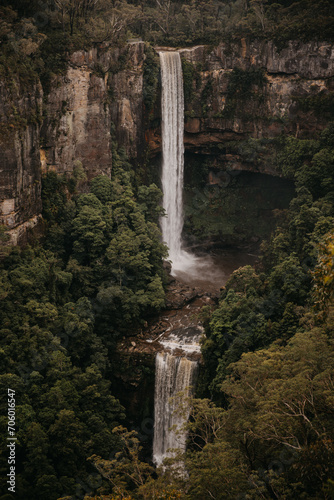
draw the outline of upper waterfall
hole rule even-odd
[[[172,262],[172,274],[177,270],[186,270],[194,263],[195,257],[182,249],[183,209],[183,187],[184,165],[184,145],[183,141],[184,125],[184,101],[182,68],[180,54],[176,51],[163,51],[159,52],[161,68],[162,88],[162,147],[163,157],[162,174],[163,206],[168,216],[161,219],[162,236],[169,249],[169,258]]]

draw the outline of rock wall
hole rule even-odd
[[[115,133],[115,138],[126,150],[130,157],[136,157],[141,132],[142,112],[142,90],[143,84],[142,67],[144,59],[144,42],[130,43],[125,49],[111,49],[104,47],[93,49],[88,52],[80,51],[72,54],[66,75],[56,78],[52,85],[53,89],[47,100],[47,117],[43,125],[42,134],[44,168],[53,168],[62,174],[72,172],[74,161],[79,160],[90,178],[102,173],[110,174],[112,159],[112,134]]]
[[[144,42],[135,42],[121,49],[104,46],[90,50],[76,52],[71,55],[66,74],[54,77],[49,95],[43,97],[43,89],[39,82],[27,89],[20,88],[19,82],[0,81],[0,223],[8,227],[12,243],[16,244],[24,239],[28,229],[36,225],[41,218],[41,173],[52,169],[61,174],[71,174],[77,161],[81,162],[89,180],[100,173],[109,175],[112,167],[112,141],[116,139],[125,149],[130,158],[136,158],[141,143],[144,139],[143,120],[143,82]]]
[[[42,88],[39,83],[33,84],[27,89],[21,87],[19,79],[15,79],[9,86],[5,81],[0,81],[0,223],[10,228],[15,228],[12,237],[14,245],[26,234],[27,230],[36,226],[40,220],[41,204],[41,182],[39,152],[39,139],[42,110]]]
[[[301,138],[313,138],[333,120],[334,84],[334,49],[332,45],[318,42],[307,43],[291,42],[279,51],[272,42],[260,41],[250,43],[244,39],[237,43],[220,45],[212,50],[202,46],[181,50],[184,68],[186,106],[185,139],[185,221],[183,238],[190,245],[200,245],[211,248],[215,246],[238,245],[247,246],[251,241],[257,242],[267,238],[275,225],[275,211],[286,209],[294,195],[294,185],[292,181],[276,178],[282,175],[275,160],[281,135],[291,135]]]
[[[316,109],[303,110],[300,101],[308,97],[326,97],[334,92],[334,48],[332,44],[317,42],[304,43],[293,41],[289,42],[288,46],[280,50],[270,41],[260,41],[250,42],[243,39],[232,44],[223,43],[212,50],[205,46],[199,46],[180,50],[181,57],[193,66],[194,70],[192,81],[185,82],[192,96],[186,95],[185,146],[186,151],[201,154],[213,154],[223,162],[228,170],[254,170],[273,175],[278,174],[272,166],[264,162],[258,167],[242,158],[237,151],[236,143],[252,138],[261,139],[278,137],[282,133],[291,134],[302,138],[311,136],[324,128],[328,122],[328,117],[317,114]],[[235,96],[231,95],[230,80],[232,72],[237,69],[241,70],[239,77],[245,79],[249,78],[249,84],[252,88],[248,95],[241,95],[248,83],[242,82]],[[147,135],[153,153],[159,152],[161,148],[159,129],[151,129]],[[251,78],[262,72],[264,85],[252,85]],[[239,100],[232,110],[230,105],[233,99]]]
[[[87,51],[76,52],[70,57],[67,74],[54,77],[51,93],[43,98],[43,91],[39,81],[27,89],[20,87],[19,80],[12,82],[1,80],[0,87],[0,221],[10,229],[14,243],[18,242],[29,227],[36,225],[40,219],[41,207],[41,172],[50,169],[69,175],[77,159],[81,162],[89,179],[100,173],[109,175],[112,165],[112,140],[124,147],[130,158],[137,159],[148,148],[151,158],[161,154],[160,103],[157,97],[154,110],[146,114],[144,101],[145,89],[144,67],[145,63],[145,43],[133,42],[122,48],[103,46]],[[186,101],[185,146],[187,154],[210,156],[216,160],[217,170],[210,173],[211,179],[216,178],[220,171],[254,171],[275,175],[279,174],[269,162],[263,161],[258,164],[240,152],[239,145],[250,139],[263,139],[277,137],[283,132],[302,137],[311,136],[326,126],[329,117],[319,115],[313,108],[306,111],[300,105],[300,99],[333,94],[334,50],[331,44],[316,42],[308,43],[290,42],[288,46],[279,51],[272,42],[260,41],[251,43],[243,39],[233,44],[221,44],[214,49],[202,46],[181,50],[181,56],[194,70],[190,81],[186,82],[189,92]],[[247,98],[238,95],[231,109],[230,76],[237,67],[245,75],[261,70],[265,79],[263,86],[255,85]]]

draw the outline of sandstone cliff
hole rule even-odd
[[[41,210],[41,182],[39,150],[40,127],[42,112],[42,99],[43,95],[40,83],[34,84],[28,89],[22,88],[19,79],[15,79],[10,85],[4,81],[0,81],[0,213],[0,223],[12,229],[12,241],[15,245],[24,236],[27,230],[37,225]]]
[[[256,139],[277,137],[282,133],[295,135],[302,138],[311,136],[326,126],[329,116],[321,116],[314,107],[305,111],[301,105],[302,101],[316,97],[325,101],[334,91],[334,49],[331,44],[318,42],[303,43],[291,41],[288,46],[279,51],[271,41],[261,41],[249,42],[243,39],[238,43],[222,44],[212,50],[205,46],[200,46],[180,50],[182,58],[192,65],[194,69],[188,82],[188,98],[186,97],[185,149],[195,153],[214,154],[230,169],[255,171],[255,166],[236,153],[235,143],[252,137]],[[159,129],[150,130],[149,138],[151,150],[157,152],[161,149]],[[231,72],[239,70],[240,85],[235,85],[235,95],[231,86]],[[257,170],[275,175],[277,174],[270,164],[263,163]],[[262,80],[258,81],[261,70]]]
[[[156,99],[154,110],[148,114],[144,104],[145,88],[145,43],[134,42],[121,49],[105,46],[75,53],[70,57],[66,74],[54,77],[50,94],[44,97],[39,81],[25,90],[17,82],[0,81],[1,148],[0,169],[1,222],[11,230],[13,242],[17,242],[29,227],[37,224],[41,211],[40,187],[42,170],[53,169],[60,173],[71,173],[75,160],[80,160],[89,178],[101,173],[109,175],[112,162],[112,140],[124,147],[130,158],[137,159],[147,147],[152,158],[161,152],[159,99]],[[217,172],[211,171],[208,183],[222,183],[222,171],[254,171],[278,175],[273,166],[265,160],[257,163],[241,151],[239,145],[251,138],[262,139],[277,137],[283,132],[301,137],[310,136],[325,127],[329,116],[320,116],[312,102],[312,98],[326,99],[333,94],[334,50],[331,44],[317,42],[307,43],[293,42],[279,51],[271,41],[250,42],[242,40],[233,44],[222,44],[214,49],[202,46],[181,50],[181,57],[192,71],[185,74],[186,98],[185,153],[210,156],[219,166]],[[237,70],[241,79],[246,79],[246,87],[239,87]],[[231,86],[231,75],[236,86],[234,95]]]
[[[124,50],[103,47],[93,49],[88,52],[80,51],[71,55],[66,75],[54,78],[53,89],[47,99],[46,107],[47,115],[42,127],[43,155],[43,168],[53,168],[60,173],[72,172],[74,160],[80,160],[90,179],[100,173],[110,174],[112,158],[111,150],[113,131],[119,144],[124,145],[130,157],[135,157],[141,132],[142,114],[142,96],[143,78],[142,69],[144,58],[144,42],[128,44]]]

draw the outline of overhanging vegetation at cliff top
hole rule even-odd
[[[174,46],[182,46],[200,43],[216,44],[223,40],[245,37],[272,39],[281,45],[292,39],[309,40],[313,39],[333,40],[334,26],[334,4],[329,0],[321,0],[315,4],[310,0],[193,0],[187,1],[165,0],[127,0],[108,2],[104,0],[53,0],[43,3],[35,1],[4,0],[4,5],[1,9],[2,42],[8,41],[15,50],[23,50],[27,57],[36,59],[39,54],[39,35],[44,34],[53,39],[53,51],[59,54],[69,51],[75,46],[85,48],[90,45],[108,42],[120,45],[130,38],[139,38],[153,43]],[[66,47],[61,47],[64,40]],[[57,33],[64,35],[57,37]]]

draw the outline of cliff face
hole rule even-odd
[[[115,132],[115,137],[119,144],[124,146],[130,157],[136,157],[142,121],[142,88],[143,84],[142,67],[144,59],[144,43],[134,43],[121,50],[104,47],[87,52],[81,51],[72,54],[66,75],[55,79],[52,85],[53,89],[48,97],[46,107],[47,115],[42,128],[43,158],[43,168],[53,168],[61,173],[72,172],[74,161],[79,160],[90,178],[102,173],[109,174],[112,160],[112,133]]]
[[[77,159],[81,162],[89,179],[101,173],[110,174],[112,159],[112,140],[113,136],[132,158],[137,157],[139,144],[143,139],[143,80],[144,42],[128,43],[123,49],[102,47],[87,51],[76,52],[71,56],[66,74],[62,76],[55,76],[51,84],[51,93],[44,97],[41,84],[30,85],[28,89],[20,88],[19,80],[14,82],[0,81],[0,223],[9,228],[13,245],[22,240],[28,229],[34,227],[40,219],[41,208],[41,172],[51,170],[67,174],[71,173]]]
[[[103,172],[110,173],[111,163],[110,115],[109,107],[105,105],[107,93],[107,78],[100,77],[93,73],[93,66],[96,54],[79,52],[72,55],[69,68],[65,76],[56,78],[53,84],[54,89],[49,96],[46,104],[47,116],[43,124],[42,133],[42,147],[43,169],[53,168],[60,173],[67,173],[72,171],[74,162],[78,160],[82,161],[83,165],[89,176]]]
[[[195,153],[214,154],[228,169],[257,171],[277,175],[271,165],[264,162],[259,166],[255,166],[237,153],[236,142],[244,141],[250,138],[261,139],[278,137],[282,132],[300,137],[308,137],[323,128],[328,121],[328,117],[320,115],[310,102],[307,111],[304,105],[313,98],[324,99],[334,91],[334,47],[330,44],[315,42],[304,44],[297,42],[290,42],[288,46],[279,51],[271,41],[248,42],[244,38],[240,43],[222,44],[210,51],[204,45],[180,50],[182,59],[186,61],[185,70],[186,101],[185,144],[186,151]],[[159,130],[151,129],[149,137],[152,152],[159,152],[161,147]]]
[[[31,86],[28,91],[22,88],[18,79],[8,85],[0,81],[0,216],[0,222],[10,228],[15,228],[12,232],[12,240],[15,245],[24,236],[27,230],[37,225],[41,208],[41,182],[39,154],[39,143],[40,125],[42,113],[42,89],[39,83]]]
[[[276,210],[286,209],[294,195],[294,185],[292,181],[279,178],[281,174],[275,158],[280,147],[280,136],[292,135],[302,139],[313,138],[333,119],[334,85],[334,50],[332,45],[318,42],[308,43],[291,42],[279,51],[272,42],[265,41],[249,42],[241,40],[233,44],[222,44],[212,50],[202,46],[180,50],[183,61],[185,96],[185,212],[184,239],[191,245],[202,244],[206,249],[214,246],[246,244],[266,239],[276,224],[275,217]],[[157,150],[161,146],[156,140],[154,146]]]
[[[24,90],[18,82],[0,82],[1,147],[0,168],[1,221],[10,229],[15,244],[28,228],[37,224],[41,210],[41,170],[53,169],[60,173],[70,173],[77,159],[81,162],[89,178],[101,173],[110,174],[112,159],[112,142],[115,138],[119,145],[124,147],[130,158],[137,159],[147,146],[152,158],[161,152],[160,122],[160,104],[157,98],[154,110],[147,116],[144,103],[145,43],[134,42],[121,49],[104,46],[86,52],[82,50],[71,55],[66,75],[54,77],[51,93],[43,98],[42,88],[39,82]],[[333,93],[334,49],[330,44],[317,42],[305,44],[292,42],[280,51],[270,42],[249,42],[243,40],[234,44],[222,44],[212,50],[202,46],[181,50],[186,90],[185,155],[207,156],[212,163],[207,183],[219,185],[222,181],[222,172],[247,171],[279,175],[265,157],[260,162],[254,161],[244,146],[250,139],[263,140],[279,136],[282,132],[302,137],[308,137],[325,127],[328,117],[319,115],[313,104]]]

